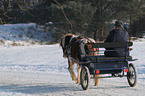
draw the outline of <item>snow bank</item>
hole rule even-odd
[[[3,46],[18,46],[33,45],[47,44],[53,41],[53,37],[52,39],[51,36],[50,32],[46,32],[41,28],[40,27],[42,26],[36,26],[36,24],[34,23],[31,23],[27,24],[8,24],[0,25],[0,45]]]

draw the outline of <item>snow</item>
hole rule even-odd
[[[1,55],[0,62],[1,60],[0,67],[0,95],[3,96],[63,96],[67,95],[72,96],[72,95],[79,96],[89,96],[87,95],[96,96],[96,95],[103,96],[114,96],[118,95],[125,96],[141,96],[145,95],[144,91],[145,91],[144,87],[145,85],[145,78],[144,49],[145,45],[144,44],[145,42],[134,42],[133,50],[131,54],[132,54],[133,57],[138,59],[137,61],[133,62],[136,66],[138,71],[138,81],[137,86],[132,88],[128,86],[127,79],[125,78],[117,78],[101,79],[100,81],[100,85],[97,87],[93,86],[94,83],[92,79],[91,82],[89,90],[85,91],[82,90],[81,86],[73,83],[70,77],[69,73],[67,69],[68,65],[67,64],[67,59],[62,58],[62,52],[61,48],[59,44],[51,45],[36,45],[30,46],[8,47],[0,47],[0,57]]]
[[[9,47],[10,46],[14,46],[13,44],[15,43],[15,46],[24,46],[26,45],[28,46],[34,44],[36,45],[37,43],[37,45],[51,43],[49,42],[53,42],[53,39],[50,34],[52,33],[50,32],[46,32],[43,30],[43,26],[38,26],[34,23],[25,24],[21,23],[19,24],[8,24],[0,25],[0,45],[3,46]]]
[[[133,57],[138,59],[138,60],[129,63],[134,63],[137,68],[138,72],[138,81],[136,86],[134,87],[130,87],[127,81],[127,78],[116,78],[100,79],[100,85],[96,87],[97,86],[93,86],[94,82],[91,78],[90,87],[88,90],[84,91],[79,84],[74,84],[71,78],[67,68],[68,67],[67,60],[68,59],[63,58],[63,56],[61,48],[59,44],[49,45],[40,45],[18,46],[8,46],[6,45],[0,46],[0,96],[145,96],[145,87],[144,89],[145,83],[145,63],[144,65],[145,59],[144,51],[145,47],[145,40],[137,40],[139,41],[134,41],[133,49],[131,53]]]

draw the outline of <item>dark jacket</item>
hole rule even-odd
[[[126,31],[121,28],[119,29],[113,29],[108,36],[105,41],[106,42],[127,42],[128,40],[128,33]],[[105,51],[104,55],[105,53],[105,57],[106,56],[116,57],[125,56],[125,50],[124,52],[125,48],[109,48],[107,49],[106,47],[106,50],[120,50],[118,51]]]

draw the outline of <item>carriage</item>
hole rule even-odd
[[[91,79],[107,78],[116,77],[127,77],[128,82],[131,87],[134,87],[136,85],[137,81],[137,71],[135,65],[133,63],[129,63],[129,61],[134,61],[138,59],[133,59],[132,57],[128,55],[132,48],[129,48],[134,44],[131,42],[107,42],[103,43],[90,43],[92,46],[92,48],[96,48],[98,49],[96,53],[98,54],[95,56],[89,56],[87,55],[83,57],[81,62],[71,57],[70,58],[77,62],[78,62],[81,67],[80,78],[80,83],[83,89],[83,90],[87,90],[89,87],[90,78]],[[124,52],[125,51],[126,52],[125,56],[121,57],[106,57],[104,56],[104,52],[105,48],[125,48]],[[95,77],[95,75],[102,75],[99,77]],[[94,51],[88,51],[91,52],[96,52]],[[114,50],[108,50],[110,51],[114,51]],[[119,51],[120,50],[116,50],[115,51]],[[103,75],[104,74],[106,75]]]

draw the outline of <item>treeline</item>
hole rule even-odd
[[[132,25],[144,15],[145,0],[1,0],[0,3],[1,7],[0,8],[0,19],[1,23],[15,23],[32,22],[36,23],[39,25],[44,25],[44,31],[45,29],[47,33],[55,29],[54,33],[54,37],[57,38],[61,38],[59,37],[65,34],[68,33],[80,34],[89,37],[91,37],[97,40],[103,40],[106,36],[111,28],[112,28],[113,22],[115,20],[120,20],[130,25],[130,29],[127,29],[130,35],[134,36],[135,35],[132,31]]]

